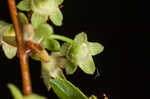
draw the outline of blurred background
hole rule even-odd
[[[94,75],[88,75],[84,74],[79,68],[77,71],[74,75],[67,76],[67,79],[71,81],[74,85],[80,88],[82,92],[89,96],[93,94],[99,97],[98,98],[98,99],[102,99],[102,94],[105,93],[111,98],[109,99],[120,99],[120,79],[121,81],[120,74],[120,31],[120,2],[117,0],[114,1],[110,0],[74,0],[66,0],[63,4],[62,13],[63,11],[64,17],[63,26],[59,27],[54,26],[54,30],[56,34],[60,34],[65,35],[72,38],[78,33],[83,32],[83,31],[87,33],[89,41],[93,41],[98,42],[104,45],[105,49],[104,52],[94,57],[95,62],[97,69]],[[7,83],[12,83],[16,85],[21,89],[22,88],[20,67],[18,58],[16,57],[12,60],[7,59],[4,55],[0,47],[0,98],[5,99],[11,99],[11,95],[7,87]],[[32,83],[33,88],[33,92],[41,94],[41,95],[49,97],[48,99],[57,99],[57,96],[52,92],[54,91],[47,92],[47,91],[42,81],[40,68],[40,62],[34,61],[30,59],[29,60]],[[11,21],[7,4],[7,0],[0,0],[0,20],[4,20],[11,23]],[[19,1],[21,0],[17,0],[17,2]]]

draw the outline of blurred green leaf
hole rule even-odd
[[[79,43],[82,43],[87,41],[87,37],[86,33],[82,32],[83,33],[80,33],[76,35],[74,40]]]
[[[45,39],[49,38],[52,33],[53,33],[53,29],[50,25],[45,23],[46,24],[40,24],[36,29],[36,35],[40,37]]]
[[[74,64],[69,61],[67,61],[67,63],[65,65],[65,69],[67,74],[71,75],[72,74],[76,71],[77,67],[78,66]]]
[[[17,52],[17,48],[8,44],[3,41],[2,42],[2,48],[4,52],[7,57],[7,58],[12,59],[14,56],[15,58],[15,56]]]
[[[60,45],[58,41],[53,39],[45,39],[44,41],[43,39],[42,46],[44,48],[46,48],[51,51],[58,51],[60,49]]]
[[[70,82],[66,80],[59,78],[58,78],[51,80],[50,83],[54,91],[60,99],[88,99],[88,97],[87,97],[76,87]]]
[[[41,15],[37,13],[34,12],[32,15],[31,20],[32,25],[36,28],[41,24],[43,23],[47,23],[46,22],[48,18],[48,16]]]
[[[17,5],[17,8],[22,11],[30,11],[31,9],[31,3],[30,5],[31,1],[32,0],[24,0],[20,1]]]
[[[51,79],[59,77],[62,78],[66,79],[65,78],[65,77],[60,67],[64,67],[62,65],[66,64],[65,63],[65,59],[64,61],[63,57],[60,56],[60,53],[56,53],[55,51],[55,53],[53,52],[49,57],[50,61],[48,62],[42,62],[42,76],[44,83],[49,91],[51,87],[50,82]]]
[[[23,96],[25,97],[22,99],[47,99],[43,96],[41,96],[33,93],[27,96]]]
[[[14,99],[23,99],[23,96],[19,89],[19,87],[18,89],[15,85],[11,84],[8,84],[8,88],[10,89],[12,96],[13,94]]]
[[[53,23],[57,26],[61,26],[62,24],[63,16],[60,10],[57,8],[57,10],[56,10],[52,13],[50,14],[50,18]]]
[[[44,97],[33,93],[27,96],[23,96],[20,90],[19,91],[19,87],[18,89],[15,85],[11,84],[8,84],[8,88],[9,88],[14,98],[15,99],[47,99]]]

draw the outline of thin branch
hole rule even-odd
[[[18,18],[17,14],[18,15],[16,7],[15,0],[8,0],[8,4],[11,16],[15,30],[17,43],[19,52],[19,56],[21,67],[22,77],[23,85],[23,89],[24,95],[28,95],[32,93],[32,91],[30,77],[28,62],[27,57],[29,57],[25,54],[25,50],[22,36],[19,24]]]

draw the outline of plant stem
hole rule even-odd
[[[28,95],[32,93],[32,91],[30,77],[28,62],[27,57],[29,57],[25,54],[25,50],[22,36],[19,24],[18,18],[17,14],[18,15],[16,7],[15,0],[8,0],[8,4],[11,16],[15,30],[17,43],[19,52],[18,51],[19,55],[20,63],[21,67],[22,77],[23,89],[24,95]]]
[[[67,37],[60,35],[59,35],[54,34],[49,37],[55,39],[59,40],[64,41],[68,43],[73,44],[73,40]]]

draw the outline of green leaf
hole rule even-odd
[[[7,58],[11,59],[15,56],[17,52],[17,48],[8,44],[3,41],[2,42],[2,48],[4,52],[7,57]]]
[[[72,74],[76,71],[77,67],[78,66],[74,64],[69,61],[67,61],[67,63],[65,65],[65,69],[67,74],[71,75]]]
[[[43,96],[41,96],[33,93],[27,96],[23,96],[25,97],[22,99],[47,99]]]
[[[100,53],[104,50],[104,47],[100,44],[96,42],[88,42],[88,47],[91,55],[96,55]]]
[[[82,32],[83,33],[78,33],[80,34],[76,35],[74,40],[79,43],[82,43],[87,41],[87,37],[86,33]]]
[[[56,0],[58,5],[62,4],[64,1],[65,0]]]
[[[66,80],[64,80],[60,78],[57,78],[52,80],[51,79],[50,83],[54,91],[60,99],[88,99],[88,97],[87,97],[76,87],[70,82]]]
[[[56,8],[58,9],[56,10],[52,13],[50,14],[50,18],[53,23],[57,26],[61,26],[62,24],[63,16],[60,10],[61,9]]]
[[[42,47],[45,48],[46,48],[51,51],[58,51],[60,49],[60,45],[58,41],[53,39],[45,39],[42,43]]]
[[[15,99],[23,99],[23,96],[19,89],[14,85],[12,84],[8,84],[8,88],[9,88],[14,98]]]
[[[19,87],[18,89],[15,85],[11,84],[8,84],[8,88],[9,88],[14,98],[15,99],[47,99],[44,97],[33,93],[27,96],[23,96],[20,90],[19,91]]]
[[[51,79],[59,77],[60,78],[64,78],[65,80],[65,77],[60,67],[64,67],[63,66],[65,63],[65,59],[59,55],[61,54],[59,53],[54,53],[54,52],[50,55],[49,59],[51,60],[48,62],[42,62],[42,76],[44,83],[49,91],[51,87],[50,82]]]
[[[49,38],[52,33],[53,33],[53,29],[50,25],[45,23],[46,24],[41,24],[37,27],[36,31],[36,35],[40,37],[45,39]]]
[[[48,16],[41,15],[37,13],[33,13],[31,18],[31,22],[36,29],[40,24],[45,23],[46,23],[46,22],[48,18]]]
[[[61,47],[60,49],[60,53],[64,56],[66,56],[69,51],[71,47],[72,46],[68,43],[64,43]]]
[[[30,3],[31,0],[22,0],[22,1],[18,3],[17,8],[22,11],[30,11],[31,9],[31,4],[30,6],[31,1]]]
[[[99,99],[95,96],[93,95],[88,98],[90,99]]]
[[[88,55],[84,60],[80,61],[79,65],[78,63],[79,67],[86,73],[89,74],[94,74],[95,70],[95,65],[93,59],[91,55]]]
[[[20,12],[19,15],[19,21],[23,27],[23,24],[27,24],[28,23],[28,19],[25,14]]]

